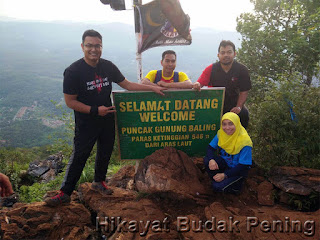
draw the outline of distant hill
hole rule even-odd
[[[82,34],[86,29],[95,29],[103,35],[103,57],[114,62],[129,80],[136,81],[136,64],[135,57],[136,47],[134,30],[133,26],[120,23],[96,24],[57,22],[30,22],[8,21],[1,20],[0,25],[0,34],[1,38],[0,51],[0,145],[9,146],[31,146],[49,143],[44,136],[54,131],[41,123],[48,114],[53,113],[58,114],[50,100],[62,103],[62,76],[64,69],[76,60],[84,56],[80,47]],[[217,59],[217,50],[219,42],[224,38],[233,41],[238,48],[240,44],[240,35],[235,32],[220,32],[209,29],[192,29],[193,40],[192,45],[169,47],[177,52],[177,70],[186,72],[192,81],[196,81],[205,67]],[[144,75],[151,69],[160,69],[161,53],[169,48],[165,46],[146,50],[142,55]],[[37,134],[31,134],[33,138],[39,136],[42,140],[33,139],[25,145],[23,139],[17,141],[17,137],[23,134],[25,120],[29,120],[26,126],[30,126],[30,119],[35,122],[31,124],[36,130]],[[36,101],[37,107],[26,113],[26,119],[23,118],[13,121],[16,114],[21,107],[31,107]],[[25,134],[23,138],[29,138]],[[116,84],[115,89],[119,89]]]

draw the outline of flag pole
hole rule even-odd
[[[139,83],[141,83],[143,75],[142,68],[142,54],[138,52],[139,47],[139,43],[140,33],[141,29],[138,15],[137,8],[134,8],[134,16],[135,28],[136,46],[136,54],[137,72],[137,78]],[[142,0],[133,0],[133,4],[134,6],[143,4],[142,3]]]

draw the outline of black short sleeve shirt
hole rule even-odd
[[[100,59],[98,64],[95,68],[89,65],[83,59],[79,59],[79,60],[70,65],[64,72],[63,93],[73,95],[77,95],[77,100],[87,105],[92,106],[111,106],[112,104],[110,96],[112,89],[112,82],[117,83],[122,82],[125,78],[117,67],[113,63],[109,61],[104,59]],[[75,111],[75,116],[82,118],[87,118],[91,115],[80,113]]]
[[[224,112],[230,111],[234,107],[236,106],[240,92],[247,91],[251,89],[251,82],[248,70],[246,66],[236,61],[234,61],[232,66],[230,70],[226,73],[221,67],[220,62],[213,64],[212,69],[209,86],[218,87],[225,87],[225,95]]]

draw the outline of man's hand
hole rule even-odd
[[[241,108],[239,107],[235,107],[231,109],[230,112],[232,112],[238,114],[241,112]]]
[[[223,173],[219,173],[214,176],[213,175],[213,179],[217,182],[220,182],[224,180],[225,178],[225,174]]]
[[[132,91],[152,91],[160,95],[164,95],[163,90],[166,90],[166,88],[161,87],[154,84],[154,86],[148,84],[148,85],[136,83],[130,82],[130,81],[126,79],[119,83],[118,84],[118,85],[127,90]]]
[[[247,98],[248,94],[249,91],[243,91],[239,93],[239,96],[237,102],[236,107],[232,108],[230,111],[235,113],[238,114],[239,114],[244,106],[245,103]]]
[[[202,87],[200,83],[199,82],[195,82],[194,84],[193,82],[193,89],[198,90],[196,91],[201,91],[201,87]]]
[[[209,162],[209,169],[212,170],[218,170],[219,168],[219,167],[215,160],[213,159],[212,158]]]
[[[160,81],[156,84],[159,86],[167,88],[176,89],[192,89],[193,85],[191,81],[189,80],[190,79],[186,80],[182,82],[173,82],[169,83],[164,81]]]
[[[104,106],[99,106],[98,109],[98,115],[101,116],[106,116],[107,114],[116,112],[115,107],[113,106],[108,107]]]
[[[152,86],[152,91],[160,95],[164,96],[165,94],[161,91],[167,90],[167,88],[158,86],[153,87],[152,85],[151,88]]]
[[[157,84],[158,86],[166,88],[170,86],[168,85],[171,83],[167,83],[163,81],[161,81],[157,82]]]
[[[149,85],[154,86],[156,86],[156,84],[151,82],[150,81],[149,79],[145,78],[143,78],[141,82],[141,84]]]
[[[1,173],[0,174],[0,195],[1,197],[5,197],[9,196],[13,194],[13,191],[12,186],[8,177],[5,175]]]

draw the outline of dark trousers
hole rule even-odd
[[[219,192],[240,193],[240,192],[242,185],[244,179],[243,176],[237,176],[229,177],[220,182],[216,182],[213,178],[217,173],[224,173],[229,167],[225,161],[224,159],[219,156],[215,156],[214,159],[217,163],[220,169],[216,170],[210,170],[209,167],[209,161],[212,160],[207,157],[204,158],[204,162],[205,168],[209,176],[212,181],[212,187],[214,191]]]
[[[239,114],[240,121],[242,126],[245,128],[249,127],[248,126],[249,120],[249,112],[248,110],[244,105],[240,113]]]
[[[74,142],[73,151],[68,164],[64,180],[62,184],[61,189],[65,194],[71,195],[80,177],[87,160],[96,142],[97,142],[97,151],[95,163],[95,172],[94,181],[99,182],[105,180],[109,162],[112,152],[114,144],[115,134],[115,128],[114,117],[108,119],[104,119],[100,121],[87,122],[83,122],[79,124],[76,124]]]
[[[249,120],[249,113],[248,109],[244,106],[243,107],[239,114],[238,115],[240,119],[241,125],[245,128],[249,127],[248,126]],[[228,113],[231,109],[228,111],[225,108],[223,113],[224,115],[227,111]]]

